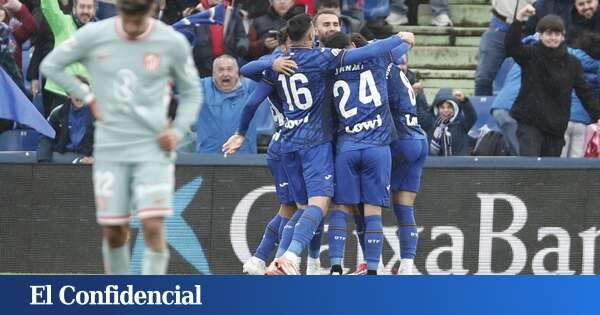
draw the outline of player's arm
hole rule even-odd
[[[410,45],[404,43],[400,45],[391,50],[390,54],[391,56],[392,62],[397,65],[403,64],[404,63],[403,56],[407,53],[410,48]]]
[[[238,149],[242,146],[245,140],[245,135],[256,112],[262,102],[271,94],[273,89],[272,85],[264,81],[261,81],[247,100],[244,107],[238,128],[235,134],[230,137],[222,147],[222,152],[224,152],[225,156],[231,155],[236,153]]]
[[[364,60],[372,59],[378,57],[383,56],[390,51],[406,42],[401,35],[405,33],[400,33],[395,35],[391,36],[386,39],[378,41],[363,47],[349,50],[345,51],[341,60],[341,64],[344,65],[352,64],[360,62]]]
[[[67,67],[71,64],[84,61],[93,44],[94,32],[92,25],[88,25],[80,29],[69,38],[53,50],[42,62],[40,69],[44,75],[61,86],[71,95],[82,100],[87,104],[93,104],[94,97],[89,87],[81,82],[73,75],[67,72]]]
[[[173,131],[178,141],[182,138],[185,133],[195,121],[198,113],[203,103],[203,92],[200,85],[199,78],[192,56],[190,45],[185,41],[183,37],[179,36],[176,47],[172,52],[175,56],[175,60],[180,60],[186,62],[174,62],[171,70],[171,74],[174,79],[175,84],[179,93],[179,104],[176,117],[172,124]]]
[[[250,62],[240,68],[240,74],[252,80],[257,82],[261,81],[262,77],[262,73],[264,70],[271,69],[279,73],[290,75],[294,74],[297,64],[292,60],[288,57],[278,57],[274,54],[269,54],[271,55],[264,56],[257,60]]]

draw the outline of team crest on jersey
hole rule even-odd
[[[149,72],[153,72],[159,69],[160,63],[160,55],[157,53],[146,53],[144,56],[144,66],[145,70]]]

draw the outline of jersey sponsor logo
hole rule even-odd
[[[160,55],[157,53],[145,53],[144,58],[144,66],[145,70],[149,72],[153,72],[158,70],[160,66]]]
[[[285,128],[289,129],[293,129],[301,125],[302,124],[308,123],[309,121],[310,114],[307,114],[305,118],[294,120],[288,119],[285,124]]]
[[[376,119],[373,120],[360,122],[352,126],[346,126],[345,131],[350,134],[354,134],[374,129],[381,127],[383,123],[381,115],[378,114],[376,118]]]

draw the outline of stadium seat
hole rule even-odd
[[[475,96],[470,98],[471,102],[477,113],[477,120],[473,128],[469,131],[469,135],[476,138],[480,134],[479,129],[486,125],[489,129],[499,131],[499,129],[493,117],[491,116],[490,109],[491,106],[495,97],[491,96],[485,96],[483,97]]]
[[[16,130],[11,130],[0,133],[0,151],[36,151],[38,144],[40,135],[37,131],[30,129],[14,129]]]

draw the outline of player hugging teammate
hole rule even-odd
[[[279,214],[269,222],[262,241],[256,253],[244,266],[244,271],[250,274],[299,274],[299,257],[306,246],[320,248],[320,237],[316,243],[312,236],[320,236],[318,232],[329,209],[329,249],[332,274],[342,274],[342,261],[347,235],[347,216],[353,214],[366,263],[361,265],[356,274],[376,275],[383,248],[382,208],[389,206],[391,189],[394,211],[397,217],[401,242],[401,274],[411,274],[418,236],[413,211],[414,200],[418,191],[421,172],[427,153],[426,138],[417,121],[413,89],[398,66],[414,41],[413,33],[401,33],[370,44],[358,36],[353,36],[354,41],[339,31],[339,22],[336,31],[320,32],[319,15],[315,17],[314,24],[325,48],[314,48],[315,29],[309,15],[299,15],[289,20],[286,29],[288,40],[280,42],[284,49],[250,64],[241,70],[246,75],[261,82],[248,101],[239,130],[223,147],[225,154],[233,154],[244,142],[243,134],[259,103],[267,97],[271,102],[278,128],[269,148],[269,164],[276,181],[277,194],[282,206],[296,204],[297,210]],[[307,274],[318,274],[319,267],[315,262],[314,249],[310,251]],[[265,261],[276,244],[280,245],[275,260],[266,270]]]

